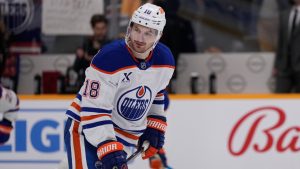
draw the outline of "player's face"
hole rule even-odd
[[[155,42],[157,35],[157,30],[150,28],[137,24],[133,24],[130,31],[130,39],[131,43],[130,44],[131,46],[136,52],[143,53],[153,46],[154,41]]]

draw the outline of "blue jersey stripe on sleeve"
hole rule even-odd
[[[127,130],[120,127],[114,123],[113,122],[114,127],[124,131],[138,133],[136,134],[141,133],[142,133],[146,130]]]
[[[162,90],[157,93],[157,94],[161,94],[165,92],[165,89]]]
[[[106,113],[111,114],[112,112],[112,110],[108,110],[99,108],[86,107],[82,107],[81,110],[83,112],[89,112],[102,113]]]
[[[82,96],[78,93],[76,96],[77,99],[81,101],[82,101]]]
[[[164,104],[164,100],[155,100],[154,99],[153,104]]]
[[[11,109],[5,112],[15,112],[19,110],[19,108],[15,109]]]
[[[81,127],[84,129],[92,128],[104,125],[111,124],[112,124],[112,121],[110,120],[106,120],[104,121],[96,122],[84,125]]]
[[[67,110],[66,114],[72,117],[78,121],[80,121],[80,116],[79,116],[70,110]]]

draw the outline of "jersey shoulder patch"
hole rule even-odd
[[[124,40],[117,40],[104,46],[94,57],[91,63],[91,66],[96,69],[104,73],[111,74],[112,74],[124,69],[132,68],[136,67],[135,63],[133,62],[129,53],[127,49],[126,50],[126,45]]]

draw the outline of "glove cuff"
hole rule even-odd
[[[148,120],[147,125],[147,127],[155,129],[160,131],[164,133],[165,133],[167,125],[168,124],[164,121],[159,119],[153,118],[148,117],[147,120]]]
[[[98,147],[97,152],[98,157],[100,160],[106,155],[110,153],[118,151],[122,151],[123,149],[123,144],[120,144],[122,143],[115,141],[111,141],[113,142],[109,142],[102,145]]]
[[[142,159],[144,160],[149,158],[155,155],[158,151],[155,147],[150,146],[142,155]]]
[[[0,120],[0,132],[6,134],[10,134],[11,130],[13,129],[12,124],[10,121],[4,118],[1,122]]]
[[[162,149],[159,149],[158,154],[165,154],[165,152],[164,148],[160,148]]]

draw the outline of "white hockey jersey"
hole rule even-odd
[[[175,65],[173,56],[168,48],[160,42],[150,54],[146,60],[139,60],[132,56],[130,49],[126,45],[124,40],[119,40],[103,47],[95,56],[90,66],[86,71],[86,78],[84,84],[66,113],[70,117],[74,120],[78,121],[82,127],[83,132],[88,142],[97,148],[98,144],[106,140],[117,140],[127,146],[135,146],[139,137],[143,132],[147,125],[147,116],[154,115],[165,117],[164,106],[164,90],[168,84],[174,71]]]
[[[17,96],[14,91],[10,90],[5,88],[0,85],[0,121],[4,118],[11,121],[12,122],[16,120],[17,116],[17,112],[19,109],[19,100]]]

